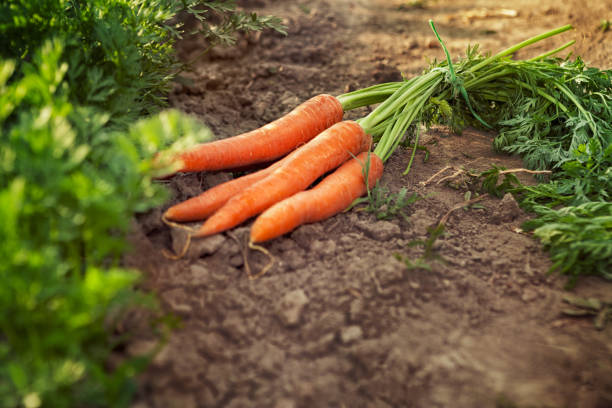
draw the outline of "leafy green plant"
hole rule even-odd
[[[580,145],[573,153],[574,159],[563,163],[561,169],[554,173],[551,181],[534,187],[523,187],[523,205],[529,209],[533,209],[538,205],[545,204],[551,208],[560,204],[569,205],[577,205],[588,202],[610,201],[612,196],[612,143],[603,150],[596,141],[592,141],[587,145]]]
[[[369,178],[370,160],[370,156],[368,153],[366,161],[362,166],[362,172],[366,187],[366,196],[355,199],[348,208],[343,211],[347,212],[358,205],[367,204],[363,207],[359,208],[359,211],[366,211],[374,214],[380,220],[390,219],[401,215],[404,219],[408,220],[408,217],[404,214],[403,210],[421,198],[415,193],[408,195],[407,188],[402,188],[396,193],[392,193],[385,187],[378,184],[372,188],[368,182]]]
[[[238,11],[234,0],[44,0],[33,2],[29,0],[10,0],[0,5],[0,57],[15,60],[18,65],[26,64],[45,40],[53,38],[60,40],[64,45],[62,60],[71,66],[65,77],[71,100],[79,104],[97,107],[110,116],[109,124],[125,126],[142,115],[156,112],[163,106],[172,79],[184,66],[176,60],[173,47],[175,40],[184,34],[184,27],[176,17],[179,12],[186,12],[195,16],[201,23],[195,33],[204,36],[211,46],[234,44],[236,33],[269,28],[285,33],[279,18]],[[220,21],[210,22],[213,17]]]
[[[140,275],[135,271],[122,268],[118,260],[126,248],[125,236],[135,211],[143,211],[161,204],[166,196],[165,191],[152,181],[151,172],[158,164],[152,160],[154,153],[180,135],[201,140],[210,134],[193,120],[171,111],[134,124],[127,132],[105,127],[109,117],[92,108],[79,107],[70,102],[71,92],[64,81],[69,65],[61,62],[63,47],[59,41],[49,41],[33,56],[22,73],[15,72],[17,64],[11,61],[0,62],[1,113],[0,154],[0,216],[5,220],[0,227],[1,254],[0,276],[3,282],[0,287],[0,401],[2,406],[42,406],[65,407],[84,405],[91,406],[126,406],[134,389],[133,377],[147,359],[128,360],[113,371],[105,370],[106,360],[114,345],[107,328],[113,326],[112,316],[121,317],[119,311],[134,305],[153,305],[153,299],[132,290]]]
[[[64,45],[60,61],[69,65],[63,82],[69,91],[68,99],[78,104],[97,108],[109,117],[107,125],[123,127],[132,122],[141,115],[155,112],[163,105],[171,78],[169,73],[178,67],[173,54],[173,28],[166,24],[180,9],[180,4],[173,0],[93,0],[89,1],[49,0],[33,2],[26,0],[11,0],[0,5],[0,47],[3,58],[17,61],[17,76],[25,71],[37,51],[44,41],[52,39],[60,41]]]
[[[434,247],[436,240],[444,234],[445,228],[444,224],[439,224],[434,227],[427,228],[428,235],[425,240],[414,240],[408,243],[409,247],[421,246],[424,250],[423,254],[415,260],[412,260],[407,257],[403,257],[399,255],[395,256],[398,260],[402,260],[406,264],[408,269],[418,269],[431,270],[431,266],[429,262],[434,261],[445,262],[444,258],[436,251]]]
[[[554,103],[547,102],[540,108],[532,106],[532,110],[521,109],[515,120],[520,122],[516,131],[501,132],[496,141],[501,150],[523,154],[528,167],[537,168],[547,167],[552,169],[551,181],[534,186],[522,186],[513,190],[520,198],[522,206],[536,214],[537,218],[524,224],[524,228],[533,232],[550,251],[553,264],[551,269],[570,276],[570,286],[580,274],[596,274],[611,279],[609,258],[612,253],[612,225],[609,221],[612,190],[612,78],[612,71],[602,71],[592,68],[587,68],[581,60],[563,61],[560,72],[552,74],[539,90],[554,95]],[[526,107],[533,98],[529,96],[524,98]],[[516,138],[508,138],[508,134],[517,134]],[[522,134],[517,131],[523,127]]]
[[[128,248],[125,237],[135,213],[161,205],[167,192],[151,179],[157,172],[166,173],[164,156],[153,157],[160,149],[172,151],[176,138],[186,143],[208,139],[211,132],[196,121],[175,111],[165,111],[142,120],[138,118],[160,110],[165,105],[165,94],[175,72],[182,67],[174,58],[173,43],[183,28],[175,18],[178,12],[199,2],[170,0],[11,0],[0,3],[0,216],[4,220],[0,225],[0,280],[0,407],[127,407],[135,388],[134,375],[145,366],[149,356],[139,356],[109,368],[108,357],[122,339],[110,336],[116,321],[128,307],[155,307],[153,298],[133,290],[140,273],[121,267],[120,258]],[[257,23],[245,21],[232,27],[248,30]]]
[[[378,185],[369,190],[367,196],[356,199],[347,210],[347,211],[357,205],[366,204],[364,207],[360,207],[359,211],[364,211],[372,213],[380,220],[387,220],[395,217],[400,216],[407,220],[409,218],[404,212],[404,210],[418,200],[420,197],[415,193],[408,195],[408,190],[402,187],[397,193],[392,193],[385,187]]]
[[[415,192],[408,196],[407,188],[402,188],[396,193],[392,193],[385,187],[378,184],[371,189],[368,182],[370,165],[369,166],[370,155],[368,154],[367,159],[362,168],[362,171],[366,186],[366,196],[355,199],[345,211],[346,212],[350,210],[357,205],[364,204],[368,204],[358,210],[362,211],[366,211],[374,214],[380,220],[389,219],[400,216],[407,220],[408,218],[402,211],[420,198]]]
[[[185,10],[192,15],[201,23],[199,28],[190,33],[203,36],[209,43],[209,47],[206,50],[218,45],[231,45],[235,44],[236,38],[236,33],[240,32],[259,31],[266,29],[272,29],[282,34],[286,34],[286,30],[280,18],[273,16],[259,16],[255,13],[248,13],[237,9],[235,0],[182,0],[185,5]],[[211,24],[211,20],[217,22],[216,24]]]
[[[538,217],[525,223],[524,228],[533,232],[550,251],[553,264],[550,270],[557,270],[570,276],[570,284],[574,283],[577,277],[582,274],[598,274],[612,280],[612,202],[587,202],[576,206],[568,206],[558,209],[552,209],[546,206],[537,206],[533,208]]]
[[[485,192],[499,198],[503,197],[506,193],[514,190],[522,185],[514,173],[509,172],[507,173],[503,173],[506,169],[500,166],[492,165],[489,169],[484,171],[478,175],[478,178],[482,180],[481,189],[480,187],[481,192]],[[504,176],[501,184],[499,181],[500,176]]]

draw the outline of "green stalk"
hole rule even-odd
[[[372,127],[370,127],[367,133],[371,134],[372,136],[376,138],[378,136],[383,135],[386,129],[391,126],[394,120],[394,118],[387,118],[387,119],[383,121]],[[366,118],[361,118],[356,120],[357,123],[361,124],[361,122]]]
[[[477,71],[485,66],[486,66],[498,59],[514,54],[516,51],[540,41],[559,34],[574,28],[570,25],[566,25],[561,27],[560,27],[542,34],[535,36],[517,44],[490,57],[486,59],[480,63],[470,69],[471,73]]]
[[[403,82],[395,82],[378,85],[344,94],[338,97],[344,109],[347,110],[373,103],[381,104],[364,118],[357,121],[365,131],[374,135],[382,134],[374,151],[384,162],[392,155],[409,127],[421,114],[430,97],[437,92],[440,99],[447,100],[453,92],[459,91],[473,116],[486,126],[491,127],[483,121],[471,107],[466,89],[482,88],[486,94],[493,95],[495,91],[485,86],[502,78],[515,79],[516,70],[504,63],[493,64],[523,48],[573,28],[568,25],[544,33],[521,42],[458,72],[461,77],[456,73],[449,53],[431,21],[429,21],[434,33],[442,45],[447,57],[447,66],[439,66],[422,75]],[[552,103],[556,103],[553,98],[540,89],[532,87],[524,83],[516,83],[520,86],[529,88]],[[501,83],[498,97],[492,97],[487,99],[508,102],[511,96],[504,89]],[[537,57],[541,59],[567,48],[569,44]],[[476,72],[490,66],[482,75],[477,76]],[[567,109],[558,103],[561,109]],[[466,76],[470,79],[463,82]],[[470,61],[463,65],[470,65]],[[450,87],[446,85],[450,80]]]
[[[537,56],[527,60],[528,61],[530,62],[537,61],[544,59],[550,56],[558,53],[571,46],[575,44],[576,40],[571,40],[565,44],[560,47]]]
[[[486,88],[481,90],[473,90],[472,93],[477,93],[479,97],[491,102],[509,103],[511,100],[510,96],[498,90],[488,89]]]
[[[534,90],[534,87],[522,81],[517,80],[513,81],[520,86],[533,92],[535,92],[547,100],[561,109],[565,112],[569,111],[567,107],[559,101],[549,94],[545,92],[539,87]]]
[[[424,106],[435,90],[437,86],[437,83],[436,86],[432,86],[430,90],[418,98],[411,106],[411,110],[406,122],[401,125],[394,128],[395,136],[391,140],[391,144],[387,151],[381,151],[382,156],[380,156],[385,163],[397,148],[403,136],[410,126],[420,115]],[[443,81],[439,78],[439,82]]]
[[[410,94],[423,89],[411,87],[416,83],[422,85],[432,78],[427,76],[430,74],[434,77],[440,74],[432,74],[432,72],[441,72],[435,69],[424,75],[415,77],[405,81],[384,83],[337,96],[345,111],[379,103],[383,103],[378,111],[364,122],[364,126],[375,128],[377,124],[391,116],[393,111],[399,109],[410,95],[403,95],[402,89]],[[513,54],[520,49],[542,40],[569,30],[572,26],[566,25],[523,41],[486,59],[462,72],[463,76],[470,75],[501,58]],[[510,73],[493,72],[490,76],[485,74],[485,78],[480,77],[476,80],[466,81],[464,87],[468,89],[482,82],[487,82]],[[534,61],[555,54],[572,45],[575,42],[571,41],[560,47],[527,61]],[[454,78],[454,69],[447,50],[443,46],[448,60],[448,69]],[[435,36],[441,41],[440,37],[434,29]],[[493,67],[492,71],[497,70]]]
[[[392,82],[379,84],[362,89],[354,91],[337,96],[337,98],[340,102],[345,112],[359,107],[366,106],[381,102],[394,93],[401,86],[406,83],[413,81],[416,77],[407,81],[401,82]]]
[[[371,128],[381,121],[386,119],[401,109],[412,96],[432,88],[432,83],[438,85],[439,81],[435,81],[444,73],[440,70],[435,70],[418,77],[413,81],[404,85],[397,90],[394,95],[388,98],[365,118],[360,122],[366,131]]]
[[[473,109],[470,102],[467,92],[461,80],[457,78],[454,69],[451,57],[449,52],[447,48],[438,33],[432,20],[430,18],[429,22],[430,26],[436,37],[440,43],[444,51],[447,58],[448,67],[450,79],[449,80],[455,92],[459,92],[463,97],[470,111],[475,118],[482,124],[487,128],[493,128],[489,124],[484,121]]]
[[[411,154],[408,164],[405,170],[402,174],[402,175],[406,175],[408,174],[410,170],[416,154],[416,150],[418,149],[419,133],[418,128],[417,130],[414,141],[414,147]]]
[[[471,80],[465,81],[464,84],[465,88],[468,89],[474,88],[478,85],[482,83],[488,83],[497,78],[503,77],[512,73],[513,71],[509,69],[505,69],[483,76],[478,76]]]
[[[592,115],[584,109],[582,105],[576,97],[565,85],[557,83],[556,87],[564,93],[575,105],[579,110],[586,118],[590,118],[588,121],[589,126],[591,129],[594,135],[598,133],[594,123],[592,119]]]
[[[399,144],[405,132],[421,112],[424,105],[429,99],[443,78],[439,78],[433,82],[427,91],[420,95],[414,97],[406,103],[399,118],[393,121],[393,125],[388,126],[385,133],[375,148],[374,153],[378,155],[385,163],[395,150]]]

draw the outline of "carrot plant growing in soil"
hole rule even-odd
[[[262,19],[236,11],[232,1],[219,10],[219,2],[159,0],[26,1],[11,0],[0,3],[0,214],[3,220],[0,226],[0,278],[0,406],[9,407],[128,406],[135,388],[134,375],[146,365],[146,355],[109,366],[108,356],[124,339],[111,335],[116,321],[128,307],[154,306],[153,298],[133,289],[139,278],[139,272],[122,267],[120,260],[127,248],[125,237],[135,213],[159,206],[168,195],[152,178],[157,171],[168,172],[161,160],[152,160],[156,152],[182,138],[184,143],[205,140],[211,133],[194,120],[175,111],[158,112],[165,104],[165,96],[174,73],[181,68],[174,55],[173,43],[183,29],[174,20],[180,10],[213,10],[214,6],[233,22],[222,32],[212,32],[208,38],[228,41],[233,30],[277,26],[278,19]]]

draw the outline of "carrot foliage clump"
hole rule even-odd
[[[464,58],[453,61],[431,22],[432,28],[446,53],[446,60],[433,62],[423,74],[401,82],[382,84],[337,97],[347,109],[382,102],[366,117],[358,122],[376,137],[379,143],[374,151],[386,160],[401,143],[405,133],[416,124],[445,124],[458,133],[467,125],[497,132],[492,145],[500,151],[522,155],[527,169],[551,171],[549,180],[534,187],[505,185],[496,187],[495,196],[503,190],[513,192],[525,208],[535,213],[536,218],[524,225],[549,248],[553,261],[552,269],[570,276],[570,284],[579,275],[594,274],[612,279],[612,225],[610,221],[612,186],[612,71],[589,67],[579,58],[556,58],[556,54],[572,45],[573,41],[529,60],[517,60],[512,57],[518,50],[569,30],[572,26],[564,26],[524,41],[493,55],[482,55],[476,47],[469,47]],[[488,176],[495,176],[499,171],[493,168]],[[418,146],[418,131],[413,146]]]

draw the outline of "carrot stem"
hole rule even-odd
[[[402,82],[392,82],[379,84],[344,94],[337,96],[337,98],[340,102],[344,110],[346,111],[358,108],[364,106],[372,105],[383,101],[395,93],[399,87],[408,82],[412,82],[417,78],[415,77]]]
[[[576,42],[575,40],[571,40],[565,44],[560,47],[537,56],[532,58],[526,61],[537,61],[558,53],[571,46],[575,44]]]
[[[413,148],[409,162],[405,170],[402,174],[402,175],[406,175],[408,174],[410,170],[415,157],[416,151],[418,148],[419,134],[418,129],[415,136],[414,144],[414,148]]]
[[[343,106],[350,107],[366,101],[370,98],[380,97],[395,88],[395,92],[387,97],[384,101],[369,114],[357,122],[368,132],[375,135],[382,134],[374,152],[384,161],[388,160],[398,146],[411,124],[420,120],[421,115],[430,98],[435,95],[438,99],[444,100],[461,95],[472,115],[486,127],[491,128],[472,108],[467,90],[477,88],[494,80],[514,74],[512,67],[506,68],[497,64],[476,77],[476,72],[482,70],[496,61],[509,56],[521,49],[537,42],[572,29],[570,24],[530,38],[470,66],[471,59],[456,72],[449,53],[435,29],[434,23],[430,19],[430,24],[434,33],[441,43],[448,60],[433,68],[429,72],[401,83],[392,83],[369,88],[342,95]],[[568,47],[572,42],[535,58],[544,58]],[[507,96],[503,92],[497,99],[503,102],[507,101]],[[568,93],[560,86],[560,92]]]
[[[530,38],[504,50],[499,52],[493,56],[486,59],[472,68],[470,72],[475,72],[483,67],[488,65],[498,59],[507,56],[514,54],[516,51],[540,41],[559,34],[574,28],[572,25],[566,25],[561,27],[560,27],[536,36]]]

